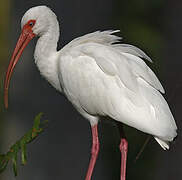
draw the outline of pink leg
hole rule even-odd
[[[92,141],[93,139],[92,144],[92,146],[91,157],[87,173],[85,180],[91,180],[91,178],[93,171],[97,158],[99,150],[99,143],[98,134],[97,125],[93,126],[92,127]]]
[[[120,145],[119,148],[120,146],[121,156],[121,180],[125,180],[126,178],[126,167],[127,157],[128,147],[128,143],[126,139],[124,138],[122,138],[121,141]]]

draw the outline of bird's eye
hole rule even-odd
[[[30,27],[31,25],[31,27],[35,24],[31,21],[29,24]]]
[[[31,28],[35,25],[36,21],[37,20],[30,20],[26,23],[26,27],[27,26]]]

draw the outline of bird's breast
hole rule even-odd
[[[41,75],[55,88],[60,91],[61,91],[60,80],[59,82],[58,73],[58,65],[57,67],[58,63],[59,57],[56,53],[52,55],[45,57],[47,56],[42,56],[38,57],[34,56],[35,60],[35,62],[39,70]]]

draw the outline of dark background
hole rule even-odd
[[[123,41],[137,46],[144,50],[155,61],[150,66],[158,76],[166,90],[165,96],[169,103],[177,123],[178,127],[178,137],[174,143],[172,143],[169,151],[164,151],[152,138],[138,161],[134,163],[136,155],[146,139],[146,135],[131,128],[125,127],[126,133],[129,143],[129,147],[127,175],[127,180],[153,180],[157,179],[164,180],[182,180],[182,155],[181,151],[182,147],[181,126],[181,94],[182,74],[181,70],[182,62],[181,56],[182,28],[182,1],[158,0],[153,0],[149,1],[143,0],[134,1],[130,0],[53,0],[33,0],[25,1],[21,0],[15,1],[6,0],[1,2],[0,13],[0,44],[1,97],[2,97],[2,87],[4,75],[12,52],[15,46],[16,41],[20,33],[20,26],[21,18],[25,12],[31,7],[39,5],[48,5],[56,14],[60,22],[61,32],[61,39],[59,43],[59,49],[74,38],[96,30],[117,29],[121,30],[120,35],[124,38]],[[85,178],[90,155],[91,141],[91,133],[90,126],[87,120],[80,116],[68,101],[46,82],[40,75],[34,63],[33,53],[36,40],[33,40],[25,50],[20,61],[16,67],[11,80],[9,95],[10,100],[8,111],[3,108],[3,99],[1,98],[0,145],[0,149],[2,153],[6,152],[10,146],[28,130],[32,125],[35,115],[40,112],[44,112],[44,119],[49,119],[49,125],[45,132],[37,139],[32,143],[28,145],[28,162],[25,167],[19,166],[18,171],[19,175],[16,179],[21,180],[56,180],[60,179],[67,180],[80,180]],[[102,121],[99,126],[99,132],[101,147],[99,156],[93,176],[92,180],[119,180],[120,176],[120,155],[118,147],[119,143],[119,135],[116,128],[108,122]],[[7,171],[0,175],[0,180],[15,180],[10,164]]]

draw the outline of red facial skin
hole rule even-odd
[[[29,20],[23,27],[21,34],[18,40],[12,56],[9,64],[5,79],[4,90],[4,100],[5,108],[8,108],[8,93],[9,85],[12,73],[14,68],[17,63],[23,52],[23,51],[28,44],[36,35],[37,34],[34,34],[32,29],[36,22],[36,20]]]

